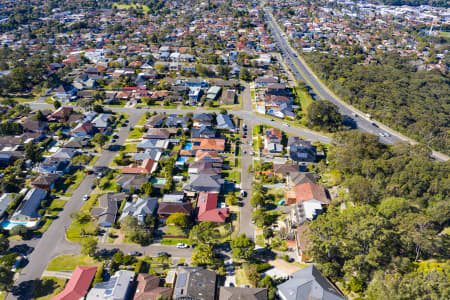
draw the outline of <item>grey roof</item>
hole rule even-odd
[[[316,184],[319,176],[313,173],[306,172],[295,172],[289,174],[291,183],[294,185],[300,185],[306,183],[312,183]]]
[[[345,299],[337,288],[336,288],[320,273],[314,265],[311,265],[292,274],[292,278],[289,280],[277,286],[279,295],[282,299],[289,300],[341,300]]]
[[[92,122],[93,123],[95,127],[100,128],[105,128],[108,126],[109,122],[109,118],[111,115],[112,114],[107,114],[101,113],[103,114],[99,114]]]
[[[193,116],[193,120],[196,121],[212,121],[212,115],[207,113],[198,113]]]
[[[200,128],[193,128],[192,131],[192,137],[195,138],[212,138],[216,136],[216,132],[213,127],[209,126],[200,126]]]
[[[129,190],[129,188],[133,187],[136,189],[140,189],[142,185],[146,182],[148,182],[148,178],[144,175],[140,174],[118,174],[116,178],[116,183],[124,189]]]
[[[205,192],[218,191],[216,192],[220,191],[223,180],[218,175],[202,174],[194,174],[190,176],[190,181],[189,183],[184,185],[183,188],[184,189],[192,191],[200,192],[204,191]]]
[[[51,155],[51,158],[61,160],[70,160],[76,155],[75,150],[74,150],[71,148],[59,148],[58,151]]]
[[[165,194],[163,197],[162,202],[183,202],[184,198],[184,192],[175,192],[171,194]]]
[[[135,153],[133,156],[133,158],[137,161],[142,161],[146,159],[152,159],[156,161],[159,161],[160,157],[161,157],[162,151],[158,149],[147,149],[143,152]]]
[[[268,293],[266,288],[250,288],[230,287],[220,287],[219,300],[268,300]]]
[[[135,273],[131,271],[121,270],[115,273],[108,281],[99,283],[94,286],[89,292],[85,300],[100,300],[98,299],[107,300],[123,300],[127,299],[127,298],[131,284],[134,280]]]
[[[137,202],[127,202],[124,207],[121,215],[120,220],[127,216],[132,216],[136,218],[143,223],[145,216],[154,214],[157,208],[158,204],[158,198],[138,198]]]
[[[217,124],[217,128],[222,129],[234,130],[235,128],[234,124],[233,123],[228,115],[220,114],[218,114],[216,118]]]
[[[35,217],[39,214],[38,213],[37,211],[39,207],[42,200],[46,197],[47,193],[44,189],[34,188],[28,191],[28,192],[17,209],[14,214],[14,216],[20,215],[30,217]]]
[[[199,268],[186,267],[179,270],[176,281],[174,289],[174,299],[210,300],[216,298],[216,282],[217,278],[216,273],[212,271]]]
[[[2,216],[5,211],[9,208],[9,206],[14,199],[15,198],[13,194],[9,193],[6,193],[0,196],[0,217]]]

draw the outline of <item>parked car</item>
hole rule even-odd
[[[178,248],[185,249],[183,248],[187,248],[190,246],[188,245],[183,243],[179,243],[175,246]]]
[[[128,255],[133,256],[141,256],[142,254],[140,252],[136,251],[132,251],[128,252]]]
[[[165,256],[170,257],[170,254],[166,252],[159,252],[158,251],[157,256]]]
[[[87,194],[86,193],[83,197],[83,201],[87,201],[89,199],[89,195]]]
[[[113,136],[114,139],[116,139],[120,137],[116,134],[114,135]]]
[[[93,171],[92,170],[88,170],[87,169],[86,174],[89,175],[93,174]]]
[[[288,127],[289,127],[291,126],[287,123],[283,123],[282,125]]]

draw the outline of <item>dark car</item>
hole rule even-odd
[[[157,256],[165,256],[170,257],[170,254],[166,252],[159,252],[158,251]]]
[[[116,134],[114,135],[113,136],[114,139],[116,139],[120,137]]]
[[[92,170],[88,170],[87,169],[86,174],[89,175],[93,174],[93,171]]]
[[[128,255],[133,256],[141,256],[142,254],[140,252],[136,251],[132,251],[128,252]]]

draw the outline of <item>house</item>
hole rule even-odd
[[[111,227],[115,222],[116,217],[118,209],[118,202],[122,202],[127,196],[123,193],[108,193],[100,196],[98,199],[99,206],[92,208],[91,213],[91,217],[97,219],[99,226],[104,227]]]
[[[211,162],[222,163],[224,160],[224,158],[220,156],[219,155],[216,151],[197,151],[195,157],[195,161],[204,161]]]
[[[92,123],[80,123],[76,125],[76,127],[71,130],[71,135],[74,137],[85,137],[94,136],[96,131],[96,129]]]
[[[298,226],[295,232],[295,236],[297,247],[298,256],[300,261],[300,262],[304,263],[311,262],[313,258],[310,254],[311,246],[312,244],[310,238],[310,233],[309,224],[305,223],[300,226]]]
[[[145,140],[136,145],[137,151],[144,151],[153,149],[164,150],[168,148],[170,142],[167,140],[146,139],[145,139]]]
[[[62,106],[55,111],[47,116],[47,120],[50,122],[66,122],[68,121],[70,116],[73,112],[73,108],[72,107]]]
[[[219,96],[222,89],[218,86],[211,86],[208,90],[206,96],[206,100],[212,101],[216,100]]]
[[[4,167],[9,166],[13,161],[14,156],[10,153],[0,153],[0,166]]]
[[[160,128],[164,123],[164,121],[166,117],[164,114],[157,114],[150,117],[145,124],[144,127],[149,128]]]
[[[76,88],[69,86],[60,85],[55,91],[54,98],[57,98],[54,100],[57,100],[63,102],[68,102],[75,99],[76,97]]]
[[[300,185],[306,183],[311,183],[316,184],[319,177],[317,174],[306,172],[291,172],[286,178],[287,183],[289,186],[293,186]]]
[[[264,140],[264,147],[265,151],[267,151],[271,153],[280,153],[283,151],[283,147],[281,143],[282,139],[282,135],[280,130],[275,128],[270,128],[265,131]]]
[[[133,190],[135,191],[139,191],[141,187],[144,183],[148,182],[148,180],[147,176],[139,174],[118,174],[116,178],[116,184],[120,186],[122,191],[126,193],[128,193]]]
[[[48,122],[46,121],[36,120],[36,114],[32,113],[30,116],[23,121],[22,126],[24,132],[29,132],[44,133],[47,131],[48,127]]]
[[[228,130],[233,132],[236,131],[236,128],[233,123],[229,116],[229,115],[222,114],[218,114],[216,118],[216,122],[217,124],[216,128],[224,130]]]
[[[6,211],[9,207],[9,206],[13,201],[15,199],[14,194],[10,193],[5,193],[0,196],[0,219]]]
[[[85,300],[100,300],[98,299],[107,300],[125,300],[129,297],[132,286],[133,280],[134,282],[135,273],[131,271],[124,270],[120,270],[115,273],[108,281],[96,284],[89,292]]]
[[[173,202],[180,203],[184,202],[185,195],[184,192],[174,192],[170,194],[164,194],[162,200],[162,202]]]
[[[219,296],[219,300],[268,300],[268,292],[266,288],[253,288],[231,287],[220,287]]]
[[[121,171],[123,175],[124,174],[150,174],[154,172],[156,170],[157,164],[158,163],[151,159],[145,159],[140,166],[137,165],[133,163],[126,167],[122,167]]]
[[[211,126],[202,126],[198,128],[194,128],[191,130],[192,134],[192,138],[215,138],[216,134],[216,133],[215,129]]]
[[[161,219],[165,219],[171,215],[175,213],[183,213],[189,216],[192,214],[192,207],[190,203],[167,202],[161,202],[158,209],[157,213],[159,218]]]
[[[143,152],[139,152],[134,154],[133,155],[134,160],[140,162],[138,161],[143,161],[146,159],[151,159],[155,161],[159,161],[161,157],[162,153],[162,151],[158,149],[148,149]]]
[[[188,115],[179,116],[172,114],[173,115],[169,115],[165,123],[167,127],[172,128],[188,128],[188,127],[190,120],[190,116]]]
[[[188,95],[191,104],[196,104],[200,99],[200,97],[202,93],[202,89],[199,87],[191,87],[190,86]]]
[[[40,219],[40,216],[38,212],[41,202],[47,195],[47,191],[42,189],[36,188],[32,188],[34,189],[29,190],[20,204],[17,208],[10,219],[10,222],[19,224],[23,223],[34,222],[33,226],[37,225]]]
[[[71,161],[77,154],[77,153],[74,149],[68,148],[59,148],[55,153],[50,156],[50,158],[63,161]]]
[[[64,144],[64,148],[78,149],[86,147],[88,144],[89,146],[89,138],[87,137],[71,137],[68,142]]]
[[[345,298],[341,292],[325,277],[324,277],[314,265],[310,265],[292,274],[289,280],[277,286],[277,293],[281,300],[307,300],[311,299],[324,300],[344,300]]]
[[[221,102],[222,104],[227,105],[231,105],[235,104],[236,100],[236,91],[231,89],[227,89],[223,94],[222,92]]]
[[[167,299],[171,299],[173,290],[172,288],[168,287],[161,286],[161,282],[160,277],[155,275],[139,273],[137,277],[137,286],[135,294],[133,300],[148,300]]]
[[[225,181],[219,175],[203,174],[194,174],[190,176],[190,182],[183,184],[183,190],[187,191],[198,192],[213,192],[220,193],[222,185]]]
[[[104,133],[109,125],[109,119],[111,116],[111,114],[101,113],[93,120],[92,119],[92,124],[102,133]]]
[[[90,287],[92,281],[95,275],[97,270],[97,266],[77,266],[73,272],[70,279],[67,283],[63,291],[62,291],[51,299],[54,300],[76,300],[83,299],[86,295]]]
[[[292,173],[299,173],[299,166],[294,164],[274,164],[273,167],[274,174],[281,177],[287,177]]]
[[[291,211],[291,215],[292,223],[296,225],[300,225],[308,220],[312,220],[323,211],[323,206],[328,204],[329,202],[324,189],[320,185],[308,182],[295,186],[294,190],[285,191],[285,199],[287,204],[295,204]]]
[[[216,175],[221,173],[222,169],[222,163],[213,162],[213,161],[198,160],[190,163],[188,168],[188,172],[190,175],[193,174],[214,174]]]
[[[149,128],[147,132],[143,137],[143,139],[167,139],[176,132],[173,131],[173,130],[165,128]]]
[[[198,197],[197,204],[197,215],[196,220],[197,222],[206,221],[218,223],[222,223],[226,222],[226,220],[230,215],[228,208],[218,208],[218,193],[213,193],[201,192]]]
[[[195,114],[192,119],[193,119],[193,127],[195,128],[199,128],[202,126],[212,126],[213,116],[207,113],[197,113],[199,114]]]
[[[134,202],[126,202],[119,220],[120,221],[127,216],[131,216],[136,218],[140,223],[144,223],[146,215],[152,215],[155,213],[158,206],[158,198],[139,198]]]
[[[217,280],[217,276],[215,272],[208,270],[196,267],[183,267],[178,270],[174,290],[173,299],[178,300],[190,299],[201,300],[205,300],[216,299]]]
[[[259,77],[255,79],[255,86],[258,87],[265,87],[269,85],[269,84],[273,84],[278,83],[278,79],[277,79],[273,77]]]
[[[41,174],[34,178],[31,182],[32,187],[37,188],[39,188],[45,190],[49,192],[50,190],[54,188],[56,182],[60,177],[60,175],[51,173],[47,173],[49,174]]]
[[[194,140],[193,138],[193,143],[192,150],[197,151],[212,151],[223,152],[225,149],[225,139],[213,139],[199,138],[195,138]]]
[[[298,162],[316,162],[316,147],[312,145],[310,141],[300,140],[300,137],[290,136],[288,139],[288,145],[287,150],[289,151],[289,155],[292,160]]]

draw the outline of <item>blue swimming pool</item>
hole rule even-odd
[[[188,159],[188,157],[179,157],[177,160],[177,162],[186,162]]]
[[[186,143],[184,147],[184,150],[192,150],[193,144],[194,143]]]
[[[152,178],[151,181],[152,184],[157,184],[164,185],[166,183],[166,179],[162,178]]]
[[[1,223],[1,227],[6,230],[9,230],[16,226],[21,225],[27,226],[28,224],[28,222],[15,222],[5,221]]]

